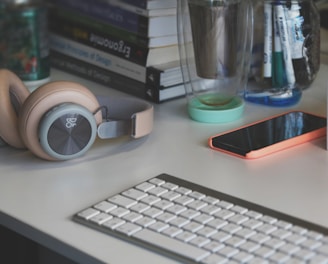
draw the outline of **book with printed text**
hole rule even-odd
[[[98,20],[140,35],[148,37],[153,37],[171,35],[177,35],[177,26],[176,15],[158,16],[154,16],[152,17],[140,15],[134,12],[129,11],[118,6],[114,5],[109,2],[101,0],[69,0],[71,1],[63,0],[53,0],[48,2],[58,7],[61,7],[93,18]]]
[[[161,87],[148,83],[137,81],[121,74],[116,73],[104,68],[92,64],[55,51],[51,51],[51,65],[58,69],[90,80],[131,95],[156,103],[162,103],[166,101],[182,97],[185,95],[184,83],[177,83],[173,85],[165,87]],[[162,70],[158,70],[158,72],[162,72]],[[150,69],[151,72],[154,69]]]

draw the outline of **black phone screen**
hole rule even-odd
[[[302,135],[321,128],[326,127],[326,118],[302,112],[294,111],[296,112],[290,112],[261,122],[224,134],[213,137],[211,142],[214,147],[238,154],[244,156],[248,153],[291,138]]]

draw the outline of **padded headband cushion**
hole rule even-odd
[[[36,155],[42,158],[50,160],[54,160],[54,158],[50,157],[42,148],[39,142],[38,128],[42,118],[49,110],[63,103],[74,103],[84,107],[93,113],[99,109],[99,104],[95,96],[86,88],[78,83],[62,81],[49,83],[37,89],[28,97],[23,105],[21,115],[19,119],[19,129],[21,133],[21,137],[26,146]],[[97,125],[102,122],[101,110],[95,116]]]
[[[30,93],[21,80],[13,73],[7,70],[3,69],[0,72],[0,136],[5,142],[14,147],[19,148],[24,148],[25,146],[20,136],[18,128],[18,117],[12,101],[11,99],[14,98],[18,112],[19,110]]]

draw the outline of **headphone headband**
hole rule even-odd
[[[112,97],[98,96],[97,99],[101,107],[103,107],[107,110],[103,112],[103,123],[100,124],[98,128],[98,136],[104,139],[108,138],[112,138],[124,135],[129,135],[133,138],[139,138],[144,136],[150,133],[153,127],[153,106],[149,103],[145,101],[134,98]]]

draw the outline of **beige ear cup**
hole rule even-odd
[[[23,142],[24,142],[28,149],[41,158],[49,160],[55,160],[54,158],[49,156],[42,148],[39,142],[38,130],[39,124],[43,116],[51,109],[63,103],[74,103],[84,107],[93,113],[99,109],[99,104],[95,96],[88,89],[81,85],[73,82],[58,81],[56,82],[49,83],[35,90],[26,100],[23,105],[20,118],[19,119],[19,128]],[[97,125],[102,122],[102,115],[100,110],[95,115]]]
[[[18,105],[18,110],[23,104],[26,99],[30,93],[29,91],[18,77],[13,73],[7,70],[3,69],[0,72],[0,137],[8,144],[14,147],[19,148],[23,148],[25,147],[20,135],[18,127],[18,115],[16,112],[11,100],[11,97],[13,97]]]

